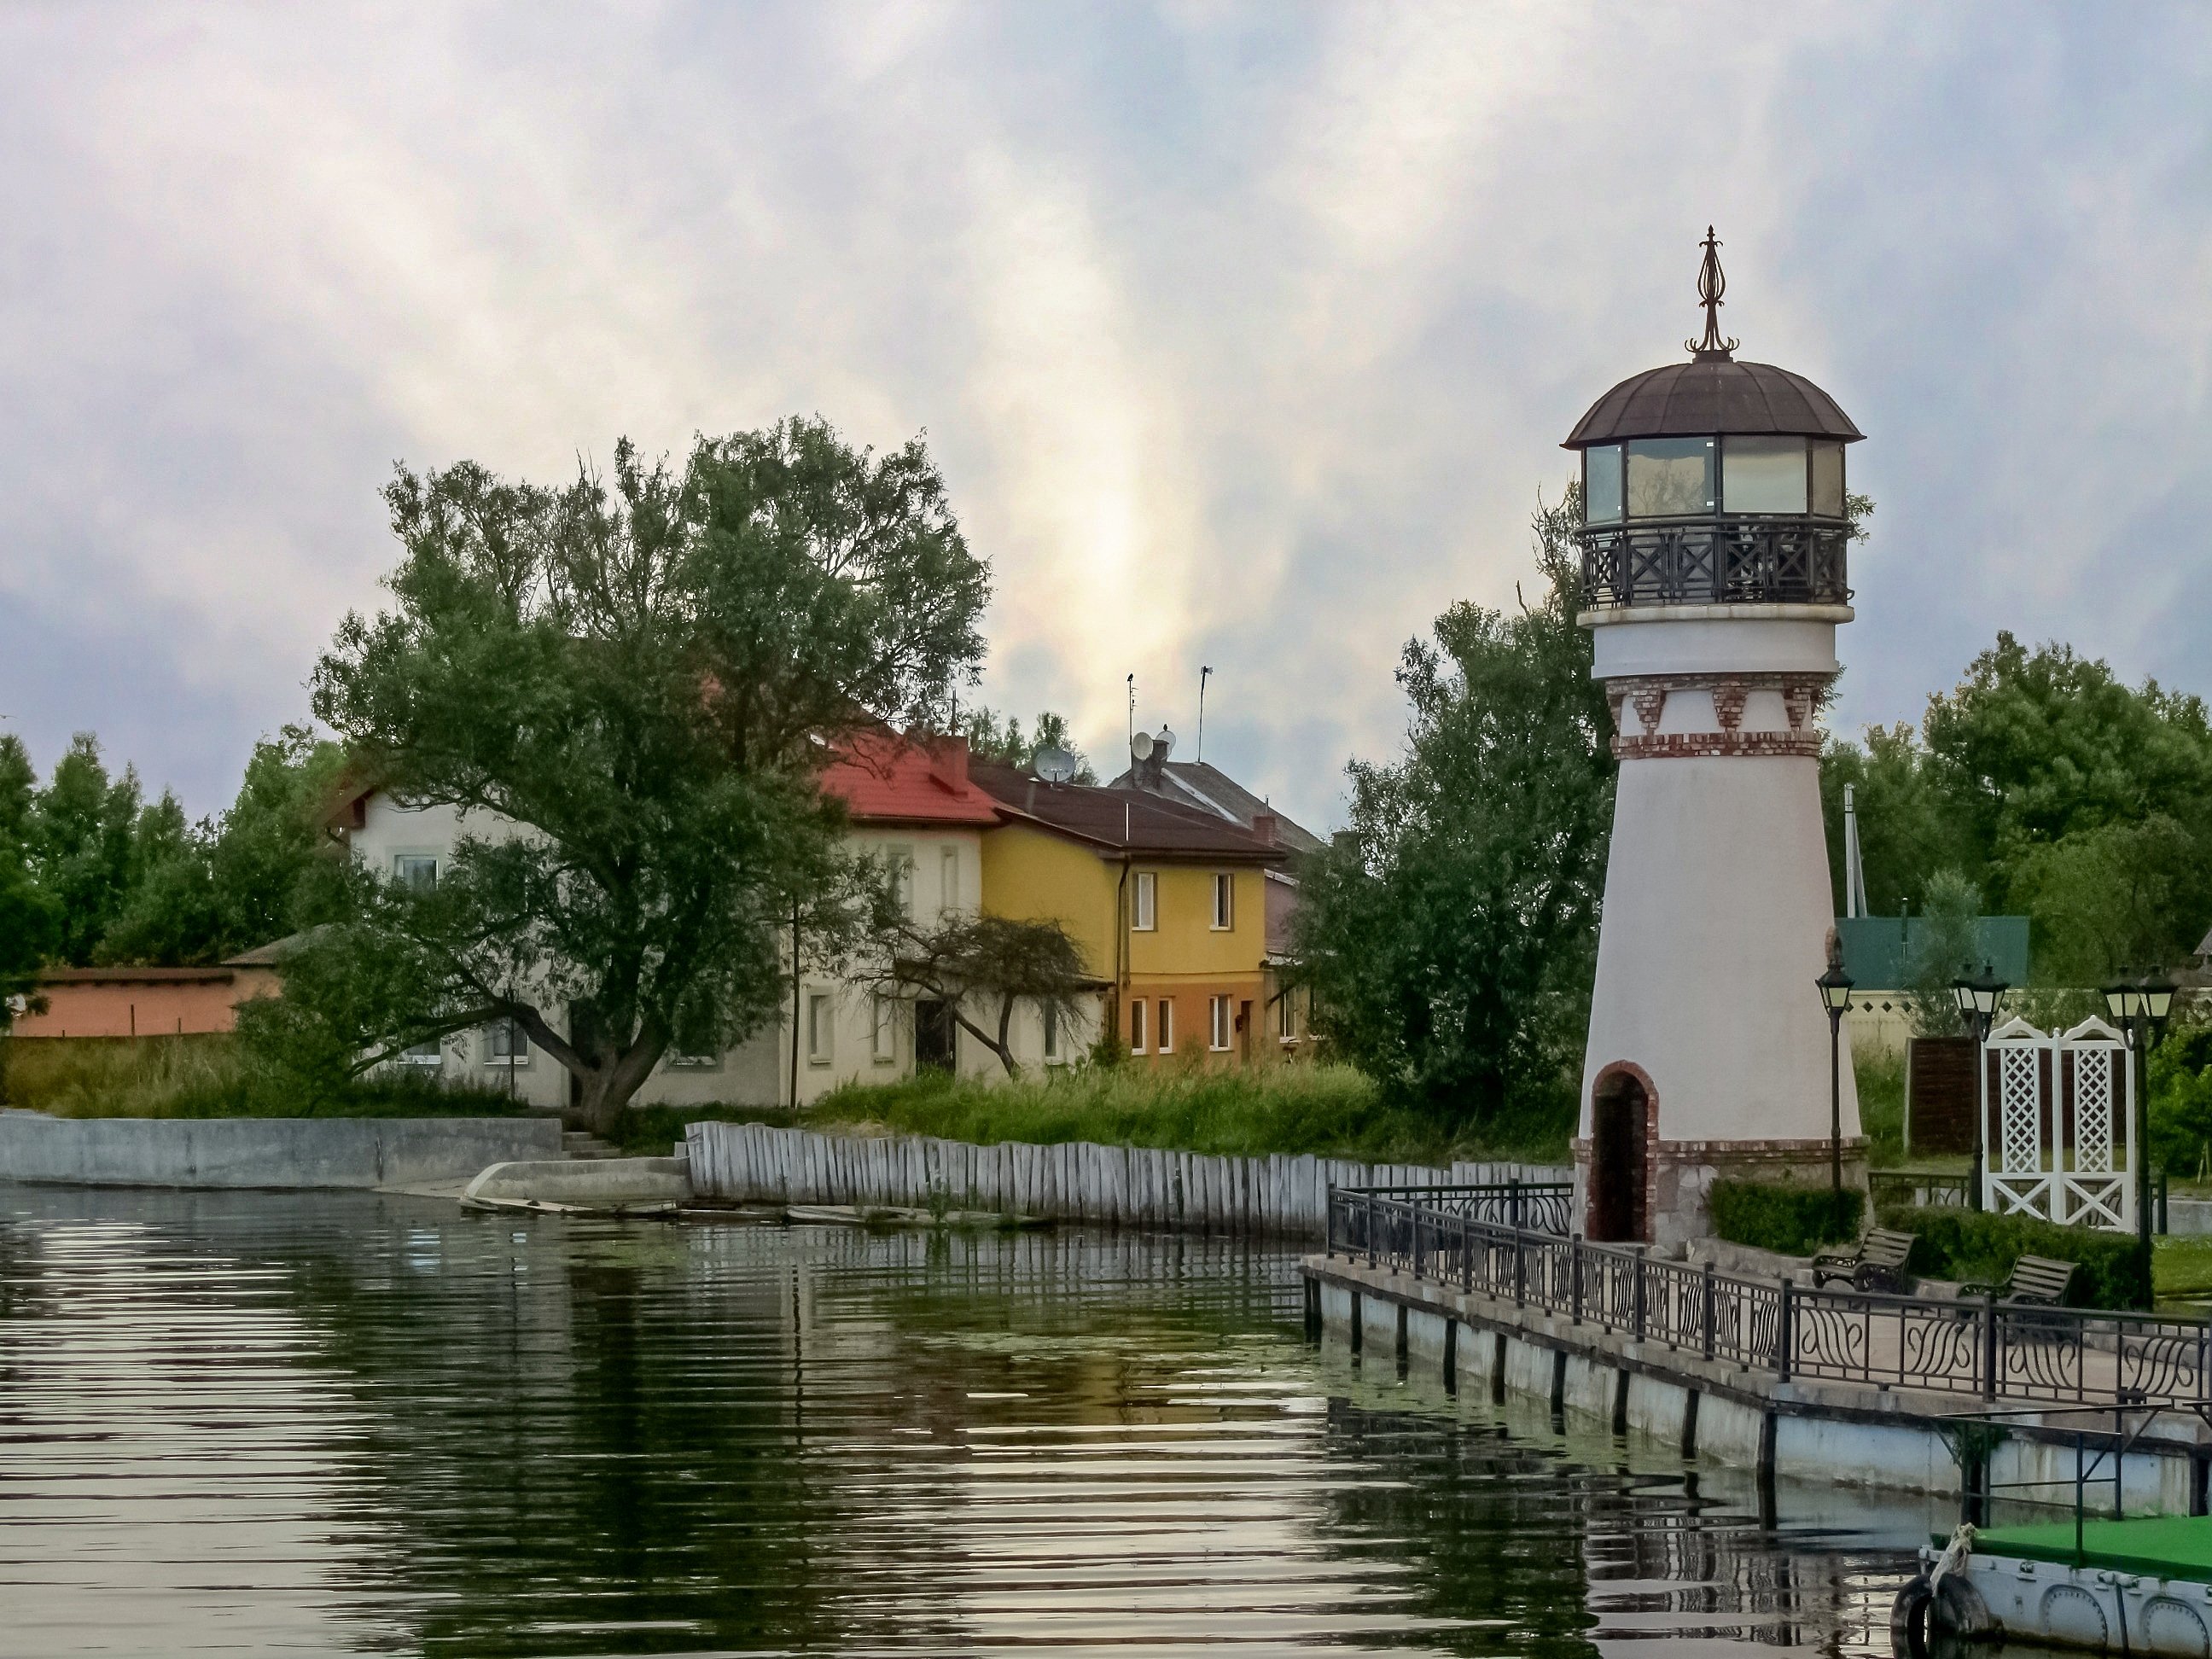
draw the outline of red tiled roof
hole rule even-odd
[[[890,733],[876,732],[852,738],[820,776],[822,790],[843,800],[854,823],[994,824],[1001,816],[991,799],[970,781],[969,749],[964,738],[936,738],[925,744]]]
[[[1028,819],[1109,850],[1129,849],[1153,854],[1279,861],[1286,857],[1285,849],[1216,814],[1174,802],[1146,792],[1092,786],[1047,784],[1012,768],[978,760],[969,769],[975,785],[998,801],[1009,819]]]

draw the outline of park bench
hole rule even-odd
[[[1825,1254],[1815,1257],[1812,1267],[1816,1287],[1838,1279],[1849,1281],[1855,1289],[1904,1293],[1907,1287],[1905,1265],[1917,1238],[1915,1234],[1879,1227],[1871,1229],[1855,1252]]]
[[[1961,1297],[1995,1297],[2009,1302],[2054,1308],[2063,1304],[2079,1264],[2024,1254],[2016,1259],[2003,1284],[1972,1284],[1961,1286]]]

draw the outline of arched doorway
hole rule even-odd
[[[1595,1242],[1644,1242],[1649,1238],[1648,1158],[1651,1097],[1644,1079],[1629,1069],[1613,1067],[1601,1075],[1593,1090],[1586,1236]]]

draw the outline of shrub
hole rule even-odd
[[[1866,1194],[1854,1188],[1844,1189],[1840,1208],[1830,1188],[1723,1178],[1715,1182],[1708,1195],[1709,1211],[1716,1236],[1729,1242],[1793,1255],[1808,1255],[1823,1244],[1846,1243],[1857,1237]]]
[[[2057,1224],[2035,1218],[1948,1208],[1924,1208],[1899,1205],[1884,1206],[1877,1217],[1881,1225],[1917,1235],[1909,1266],[1915,1273],[1952,1280],[2002,1284],[2019,1255],[2032,1255],[2080,1263],[2067,1299],[2071,1305],[2109,1309],[2148,1308],[2150,1289],[2138,1243],[2132,1236]]]

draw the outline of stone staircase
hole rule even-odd
[[[620,1150],[588,1132],[564,1131],[562,1139],[563,1157],[572,1160],[599,1160],[620,1158],[628,1155]]]

